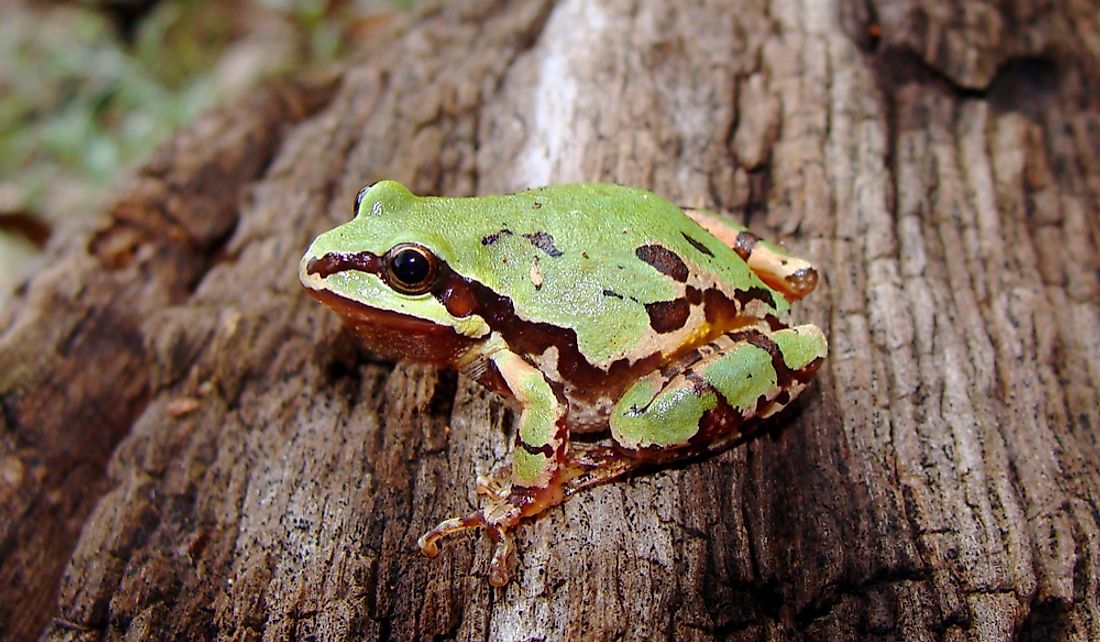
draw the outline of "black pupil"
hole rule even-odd
[[[392,273],[399,281],[407,286],[413,286],[420,285],[429,275],[431,267],[427,259],[421,252],[410,249],[399,251],[392,259]]]

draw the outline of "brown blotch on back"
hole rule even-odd
[[[739,289],[733,294],[743,310],[752,300],[758,300],[763,302],[770,308],[774,309],[777,305],[772,291],[764,287],[753,287],[745,289]]]
[[[554,457],[555,451],[553,447],[549,444],[544,444],[540,446],[529,444],[517,436],[516,441],[517,445],[530,454],[535,455],[542,455],[549,459]]]
[[[563,252],[556,247],[552,235],[543,231],[539,232],[524,234],[524,238],[528,240],[533,246],[541,250],[551,257],[556,258],[562,256]]]
[[[644,245],[637,248],[635,253],[638,258],[660,272],[680,282],[686,282],[689,275],[688,267],[680,257],[669,249],[659,245]]]
[[[645,307],[650,319],[650,325],[657,333],[666,333],[681,329],[686,323],[690,313],[690,305],[687,300],[682,298],[669,301],[646,303]]]

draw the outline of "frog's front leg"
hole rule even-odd
[[[742,426],[746,420],[770,416],[794,400],[807,385],[827,354],[827,343],[820,329],[811,324],[774,331],[763,328],[750,328],[726,334],[686,355],[671,366],[642,379],[627,390],[611,411],[611,430],[614,441],[630,455],[646,461],[666,461],[722,449],[745,436]]]
[[[480,477],[475,488],[484,501],[481,509],[469,515],[445,520],[419,538],[418,543],[422,553],[430,557],[438,555],[437,541],[446,535],[471,528],[484,527],[495,544],[490,570],[490,584],[499,587],[509,582],[508,563],[514,551],[510,530],[524,517],[537,514],[562,500],[561,463],[565,457],[568,433],[565,422],[565,405],[538,369],[506,348],[494,351],[488,358],[521,408],[516,427],[516,443],[512,453],[512,467],[499,470],[490,478]]]
[[[696,209],[684,209],[685,213],[714,236],[731,247],[764,283],[780,292],[790,301],[800,300],[814,290],[819,278],[816,268],[809,262],[786,252],[781,247],[762,239],[742,225],[736,224],[708,210]]]

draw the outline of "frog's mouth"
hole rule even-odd
[[[399,312],[373,307],[365,303],[347,298],[324,287],[319,281],[343,271],[358,271],[378,275],[382,265],[381,258],[369,252],[353,253],[330,253],[303,261],[302,270],[302,281],[310,295],[337,312],[349,328],[372,349],[392,358],[444,363],[450,362],[469,349],[474,340],[459,334],[453,328]]]

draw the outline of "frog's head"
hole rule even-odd
[[[315,238],[299,265],[299,277],[311,294],[341,314],[349,326],[373,348],[393,357],[436,362],[451,362],[490,331],[483,318],[474,313],[475,305],[467,283],[452,273],[448,265],[453,250],[446,235],[446,210],[437,206],[441,199],[418,198],[396,181],[382,181],[360,191],[355,201],[355,218]]]

